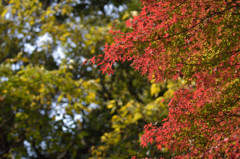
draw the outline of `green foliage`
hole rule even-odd
[[[107,31],[112,27],[117,27],[127,31],[123,22],[137,15],[140,8],[139,0],[128,1],[122,0],[92,0],[86,3],[75,0],[58,1],[44,0],[5,0],[0,2],[0,105],[1,109],[0,118],[0,158],[19,158],[24,157],[33,158],[127,158],[132,155],[145,156],[158,156],[156,149],[149,150],[143,149],[140,145],[140,140],[144,124],[151,122],[161,124],[161,120],[167,115],[167,104],[174,91],[182,85],[183,81],[179,80],[177,83],[169,82],[159,84],[149,83],[129,67],[129,63],[117,64],[118,70],[115,75],[110,76],[102,75],[95,66],[83,66],[82,64],[85,59],[102,53],[104,43],[110,43],[114,41]],[[129,7],[122,12],[114,10],[110,14],[103,8],[110,5]],[[65,56],[61,59],[57,59],[55,53]],[[165,155],[169,155],[166,150]]]
[[[74,113],[81,114],[82,112],[87,113],[91,112],[89,105],[95,102],[95,94],[98,86],[96,81],[72,80],[71,75],[64,68],[54,71],[48,71],[42,67],[36,67],[29,65],[25,67],[21,67],[16,73],[11,67],[11,63],[4,63],[0,65],[1,79],[0,91],[1,103],[1,137],[10,146],[3,149],[11,154],[4,154],[3,157],[9,157],[13,155],[22,156],[27,156],[28,153],[23,148],[23,143],[28,142],[33,150],[39,157],[44,156],[51,157],[55,152],[62,153],[66,152],[66,147],[70,147],[73,143],[68,141],[74,136],[74,128],[79,130],[76,142],[81,146],[81,137],[85,133],[80,131],[82,128],[80,121],[74,121]],[[56,119],[61,111],[63,111],[64,115],[61,120]],[[71,151],[73,158],[76,154],[77,148],[72,148]],[[72,121],[71,125],[65,123],[63,120],[70,120]],[[64,131],[64,127],[68,128]]]
[[[145,157],[147,156],[152,157],[156,157],[160,155],[155,149],[143,149],[140,145],[140,139],[142,134],[142,130],[143,126],[147,123],[154,123],[157,125],[162,125],[162,119],[166,117],[168,113],[167,110],[167,105],[170,98],[177,89],[184,85],[184,80],[180,80],[175,82],[170,82],[157,84],[152,81],[151,87],[143,93],[143,102],[129,99],[128,103],[124,103],[120,100],[116,101],[117,100],[112,100],[108,102],[107,108],[111,110],[112,117],[111,122],[112,131],[104,133],[101,138],[101,142],[102,144],[97,147],[94,146],[92,152],[96,156],[100,157],[121,158],[125,158],[131,155],[135,155],[139,157]],[[161,155],[170,156],[167,151],[163,151]],[[157,98],[152,98],[150,95],[157,96]]]

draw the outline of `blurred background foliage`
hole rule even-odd
[[[65,158],[69,159],[74,158],[128,158],[129,156],[148,157],[162,156],[168,158],[171,154],[166,150],[158,151],[154,148],[142,148],[140,140],[144,125],[150,123],[161,125],[161,120],[167,116],[167,104],[176,89],[185,83],[181,80],[174,82],[154,83],[154,81],[148,81],[138,73],[133,71],[127,63],[120,63],[114,66],[118,70],[113,76],[102,75],[97,66],[83,65],[84,60],[102,53],[104,44],[112,42],[112,37],[108,32],[111,27],[126,30],[124,21],[137,15],[141,7],[139,0],[0,0],[0,109],[0,158],[55,158],[60,159]]]

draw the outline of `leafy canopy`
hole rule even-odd
[[[100,66],[103,73],[113,74],[113,67],[117,61],[131,61],[131,65],[143,75],[147,75],[149,80],[153,79],[159,82],[172,79],[177,79],[182,78],[187,81],[189,87],[183,87],[175,92],[174,96],[169,103],[169,114],[163,126],[159,127],[151,124],[145,126],[145,133],[142,137],[142,145],[147,147],[147,143],[155,144],[160,151],[166,148],[174,152],[175,156],[187,158],[193,157],[214,158],[226,157],[229,158],[239,158],[240,154],[240,110],[239,101],[240,89],[239,70],[240,30],[238,26],[240,21],[240,1],[236,0],[170,0],[168,1],[142,0],[143,6],[142,10],[139,15],[130,20],[126,23],[129,28],[127,33],[117,30],[111,31],[114,36],[114,42],[110,46],[106,44],[104,49],[105,54],[90,59],[91,63],[96,63]]]
[[[83,59],[102,53],[102,46],[105,42],[112,43],[112,38],[106,31],[114,25],[127,30],[122,22],[137,15],[140,6],[138,0],[90,0],[86,1],[72,0],[5,0],[0,2],[0,41],[1,45],[0,56],[0,105],[1,109],[0,118],[0,158],[91,158],[127,158],[131,155],[146,156],[155,156],[159,154],[154,146],[151,150],[141,147],[140,142],[143,126],[147,123],[161,121],[167,114],[167,101],[183,82],[181,79],[177,84],[170,82],[146,84],[146,79],[140,79],[140,75],[129,67],[127,63],[116,65],[118,72],[111,76],[104,75],[94,66],[82,66]],[[110,5],[116,7],[123,6],[126,10],[122,13],[116,9],[110,14],[106,12],[106,7]],[[56,54],[62,54],[64,59],[57,59]],[[171,156],[166,149],[161,155]]]

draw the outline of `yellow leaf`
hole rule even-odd
[[[100,78],[98,78],[94,81],[98,83],[100,82]]]
[[[27,80],[27,78],[25,77],[20,77],[20,79],[24,82],[28,81]]]
[[[35,23],[34,19],[32,19],[29,23],[30,26],[34,25]]]
[[[95,98],[95,93],[91,92],[90,92],[87,97],[88,98],[91,100],[94,100]]]
[[[89,39],[93,36],[91,34],[87,34],[86,33],[85,38]]]
[[[67,32],[62,35],[65,37],[67,37],[71,35],[71,33]]]
[[[95,46],[92,46],[91,48],[91,52],[92,54],[95,53]]]
[[[10,0],[9,3],[10,4],[14,3],[15,0]]]
[[[45,91],[44,86],[42,83],[41,86],[39,90],[40,93],[43,93]]]
[[[67,9],[65,8],[63,8],[61,14],[63,15],[67,14]]]
[[[155,83],[154,82],[151,86],[150,90],[151,92],[152,97],[153,96],[157,96],[160,91],[160,86]]]
[[[52,14],[52,10],[48,9],[47,8],[46,14],[47,16],[51,14]]]
[[[125,13],[122,18],[124,20],[125,20],[130,17],[129,13]]]
[[[110,109],[114,107],[115,105],[115,101],[113,100],[111,100],[107,106],[108,109]]]
[[[40,88],[39,91],[41,93],[45,92],[44,91],[44,88]]]
[[[6,10],[5,8],[1,14],[1,16],[3,19],[8,11],[7,8]]]
[[[111,122],[118,122],[119,120],[119,116],[118,115],[114,115],[111,120],[113,121]]]
[[[30,60],[25,57],[23,57],[22,60],[24,62],[30,62],[28,61]]]
[[[61,102],[64,95],[65,94],[61,94],[58,98],[58,103],[60,103]]]
[[[142,115],[140,113],[136,113],[134,116],[133,121],[136,121],[142,118]]]

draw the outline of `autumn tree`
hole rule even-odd
[[[149,124],[145,125],[145,132],[142,138],[142,145],[150,147],[149,143],[155,145],[159,151],[167,149],[173,152],[173,156],[180,158],[240,158],[240,127],[239,85],[239,57],[240,31],[238,26],[240,21],[240,1],[236,0],[219,0],[215,1],[205,0],[170,0],[168,1],[142,0],[143,5],[142,10],[139,15],[130,20],[126,23],[129,28],[127,33],[117,30],[111,31],[114,36],[114,42],[110,45],[105,44],[105,54],[90,59],[90,63],[95,63],[100,66],[103,73],[113,74],[113,68],[116,62],[120,62],[129,61],[131,66],[143,75],[147,75],[148,79],[160,82],[171,80],[184,79],[187,84],[175,92],[173,97],[168,101],[169,113],[163,125]]]

